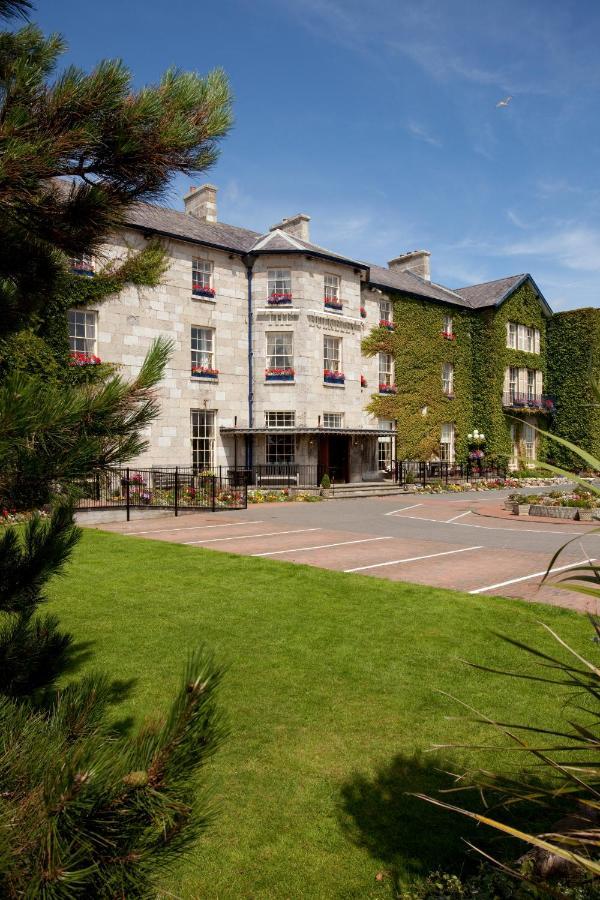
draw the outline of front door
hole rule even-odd
[[[333,435],[321,435],[319,439],[318,455],[319,467],[319,482],[325,472],[337,482],[349,482],[349,438],[345,436],[332,434]]]

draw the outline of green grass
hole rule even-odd
[[[50,607],[81,642],[92,642],[92,656],[84,665],[110,672],[115,679],[137,679],[130,697],[115,710],[115,718],[130,714],[137,720],[165,709],[180,679],[188,649],[205,642],[228,668],[220,697],[233,732],[210,768],[209,778],[219,805],[215,823],[165,885],[178,898],[390,897],[394,878],[374,879],[379,871],[396,873],[400,880],[441,865],[457,863],[467,822],[406,796],[406,790],[433,790],[441,783],[437,767],[457,769],[470,758],[420,756],[431,744],[476,737],[478,726],[446,718],[457,710],[435,690],[444,689],[482,709],[511,721],[552,722],[557,714],[557,701],[531,683],[500,678],[469,669],[459,658],[501,667],[522,664],[522,654],[494,637],[496,631],[550,647],[536,620],[543,619],[576,645],[588,649],[590,633],[585,619],[568,611],[393,582],[92,531],[86,532],[66,576],[52,583]]]

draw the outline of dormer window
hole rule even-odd
[[[201,259],[194,259],[192,262],[192,296],[213,298],[215,295],[215,290],[213,284],[213,262]]]
[[[340,279],[338,275],[325,274],[324,279],[324,305],[326,309],[337,311],[342,311],[343,305],[340,299]]]

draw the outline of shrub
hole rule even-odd
[[[322,478],[320,484],[321,488],[325,490],[330,489],[331,485],[331,481],[329,476],[326,472]]]

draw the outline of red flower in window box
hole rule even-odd
[[[360,314],[361,318],[366,318],[367,316],[367,311],[365,307],[361,305],[360,310]]]
[[[214,288],[201,285],[202,284],[193,284],[192,288],[192,292],[194,296],[200,296],[212,298],[216,295],[216,291]]]
[[[292,303],[292,293],[272,293],[268,299],[268,305],[284,305]]]
[[[360,382],[361,388],[365,388],[369,385],[368,384],[366,377],[364,375],[360,375]]]
[[[269,367],[265,369],[265,377],[267,381],[290,381],[294,380],[295,374],[295,370],[290,367]]]
[[[379,322],[379,326],[385,328],[390,331],[392,331],[395,329],[395,325],[392,321],[383,319],[382,318]]]
[[[335,298],[324,297],[324,306],[327,308],[334,309],[340,311],[343,309],[343,302]]]
[[[442,330],[441,334],[444,339],[451,340],[456,340],[456,336],[453,332],[443,331]]]
[[[345,374],[339,371],[324,369],[323,377],[325,383],[338,384],[345,384]]]
[[[379,393],[386,394],[397,394],[397,389],[396,385],[387,384],[383,383],[379,383]]]
[[[193,366],[191,372],[192,376],[196,377],[212,379],[216,379],[219,374],[219,370],[210,367],[202,366]]]
[[[101,359],[94,355],[81,352],[73,351],[70,355],[69,365],[74,366],[91,366],[101,364]]]

